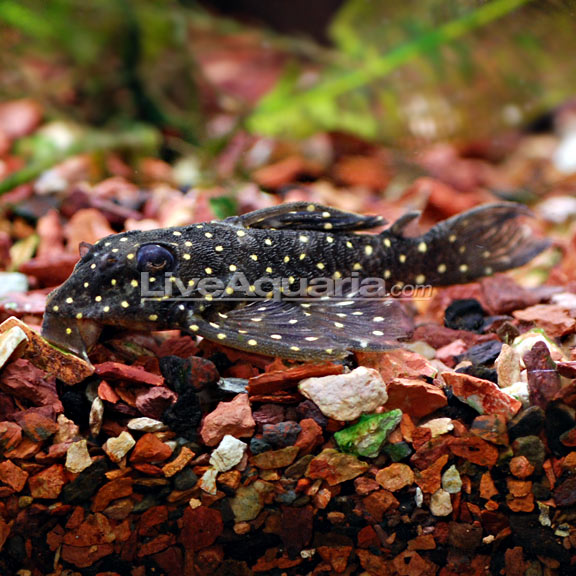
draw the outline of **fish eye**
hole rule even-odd
[[[175,261],[173,254],[163,246],[155,244],[143,245],[138,251],[137,256],[137,267],[140,272],[155,272],[170,271],[174,269]]]

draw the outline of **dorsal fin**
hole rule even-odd
[[[93,244],[83,241],[79,243],[79,254],[80,258],[83,258],[90,250],[93,246]]]
[[[309,230],[324,231],[350,232],[375,228],[386,224],[386,220],[380,216],[363,216],[312,203],[296,202],[258,210],[244,215],[227,218],[224,222],[248,228]]]
[[[387,232],[396,236],[402,237],[404,236],[404,232],[408,225],[414,221],[419,219],[421,215],[421,211],[411,211],[402,215],[399,219],[394,222]]]

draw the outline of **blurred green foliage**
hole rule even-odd
[[[320,131],[344,131],[377,141],[394,142],[482,136],[522,122],[562,102],[573,93],[572,60],[561,55],[575,52],[574,11],[569,0],[404,0],[400,2],[348,0],[333,19],[329,32],[334,45],[328,48],[262,31],[263,44],[272,45],[290,58],[278,85],[250,110],[243,106],[225,111],[238,117],[228,135],[241,128],[268,136],[301,137]],[[27,96],[41,100],[52,114],[108,129],[132,123],[147,123],[183,144],[201,145],[214,153],[221,148],[206,135],[208,112],[203,104],[205,80],[199,72],[192,37],[199,28],[222,38],[243,32],[243,25],[209,14],[193,0],[4,0],[0,5],[0,99]]]
[[[66,143],[61,144],[52,136],[41,131],[20,140],[16,148],[18,155],[26,159],[27,163],[25,167],[12,173],[0,180],[0,195],[4,194],[16,187],[37,178],[45,171],[73,156],[85,154],[102,154],[113,151],[134,152],[153,155],[157,152],[160,146],[160,136],[157,130],[146,124],[131,123],[128,127],[109,131],[92,129],[76,125],[61,125],[58,130],[67,132]]]
[[[0,94],[3,98],[27,96],[38,99],[54,113],[65,111],[66,117],[99,126],[113,122],[147,122],[160,128],[176,130],[190,142],[198,142],[202,135],[203,125],[198,102],[195,61],[188,39],[187,12],[176,0],[91,0],[6,0],[0,3],[0,48],[5,56],[1,62]]]
[[[576,47],[575,15],[572,3],[552,0],[494,0],[487,2],[480,0],[404,0],[400,2],[369,2],[365,0],[349,0],[333,20],[330,32],[335,48],[332,64],[323,67],[314,79],[295,67],[289,69],[277,87],[262,100],[247,122],[251,130],[270,135],[289,134],[303,136],[322,130],[343,130],[374,140],[400,143],[404,138],[430,140],[457,137],[480,137],[529,120],[573,95],[574,85],[572,63],[561,54],[571,54]]]

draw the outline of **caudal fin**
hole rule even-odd
[[[468,283],[479,278],[518,267],[526,264],[550,245],[548,240],[538,238],[524,220],[533,214],[524,206],[510,203],[500,203],[487,205],[476,208],[437,224],[425,234],[416,238],[405,238],[397,235],[395,244],[403,247],[409,269],[405,270],[412,278],[401,278],[405,283],[409,280],[417,284],[446,285]]]

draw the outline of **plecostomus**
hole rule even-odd
[[[465,283],[487,275],[524,265],[548,246],[548,241],[536,238],[521,218],[530,214],[524,206],[506,203],[482,206],[442,222],[419,237],[404,236],[405,226],[419,216],[411,212],[377,235],[356,233],[385,225],[381,217],[355,215],[312,203],[291,203],[213,222],[149,231],[131,231],[106,237],[92,246],[83,246],[81,258],[69,279],[49,295],[42,330],[44,338],[87,359],[87,352],[96,342],[104,325],[141,330],[179,329],[235,348],[284,358],[309,359],[342,357],[354,350],[379,350],[398,345],[398,339],[407,335],[406,318],[396,296],[417,296],[428,287]]]

